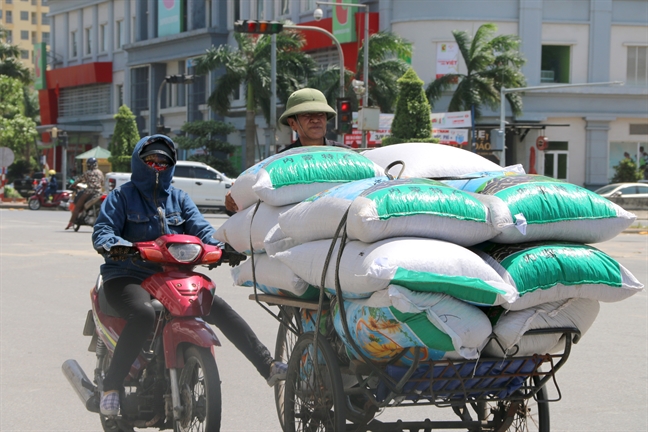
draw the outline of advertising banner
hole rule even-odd
[[[435,128],[445,129],[458,128],[472,128],[472,117],[470,111],[462,111],[460,112],[438,113],[432,113],[431,116],[432,127]]]
[[[438,129],[432,128],[432,137],[440,139],[439,143],[442,144],[449,145],[457,147],[462,146],[468,146],[468,129]]]
[[[34,88],[37,90],[42,90],[47,88],[46,79],[47,58],[46,49],[46,43],[43,42],[34,44],[34,63],[35,67],[34,72],[35,79],[34,84]]]
[[[454,74],[458,73],[459,53],[458,44],[451,42],[441,42],[437,44],[437,57],[436,78],[439,78],[447,74]]]
[[[333,34],[337,40],[341,43],[355,42],[356,40],[355,14],[358,9],[354,7],[342,6],[333,6],[332,26]],[[335,0],[336,4],[345,3],[356,4],[356,0]]]
[[[158,37],[162,37],[168,35],[177,34],[183,31],[184,21],[181,19],[184,15],[183,4],[183,0],[158,0]]]

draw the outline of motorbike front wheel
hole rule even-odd
[[[41,206],[40,201],[37,199],[30,199],[28,202],[28,207],[32,210],[39,210]]]
[[[210,350],[206,348],[191,346],[185,350],[185,365],[180,374],[179,379],[180,396],[183,409],[183,413],[180,419],[175,422],[174,432],[220,432],[221,418],[221,390],[219,374],[216,362]]]

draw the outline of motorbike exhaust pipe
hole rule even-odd
[[[72,359],[68,359],[62,365],[62,371],[69,382],[74,389],[88,411],[98,412],[98,402],[95,393],[96,388],[88,378],[83,370],[76,360]]]

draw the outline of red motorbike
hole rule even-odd
[[[147,278],[141,285],[151,295],[156,314],[154,329],[124,383],[125,388],[120,398],[120,414],[115,417],[100,416],[104,431],[119,432],[132,431],[136,428],[154,427],[160,429],[172,429],[176,432],[195,431],[215,432],[220,430],[221,416],[221,393],[219,373],[214,355],[214,347],[221,345],[213,330],[201,317],[209,314],[215,286],[207,276],[193,271],[196,266],[207,265],[210,269],[229,259],[235,252],[204,244],[196,236],[171,234],[162,236],[154,241],[134,243],[131,258],[162,264],[163,271]],[[111,360],[117,340],[126,323],[108,304],[100,275],[91,292],[92,309],[88,313],[83,331],[84,335],[92,337],[89,350],[96,353],[96,365],[92,382],[75,360],[66,360],[62,366],[63,372],[88,410],[98,413],[103,378]]]
[[[85,202],[84,206],[78,214],[73,226],[75,232],[83,225],[93,227],[100,212],[101,206],[108,194],[103,193]],[[78,183],[75,187],[75,191],[72,199],[69,205],[69,210],[73,211],[79,199],[88,187],[85,183]]]
[[[69,209],[69,203],[72,191],[66,190],[59,190],[53,195],[51,201],[45,193],[46,189],[45,185],[41,184],[36,189],[33,195],[28,200],[28,207],[32,210],[38,210],[42,207],[49,208],[57,208],[59,207],[65,210]]]

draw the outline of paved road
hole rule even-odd
[[[0,432],[68,431],[101,431],[97,416],[85,411],[60,371],[60,366],[67,358],[76,358],[88,373],[94,368],[93,354],[86,351],[89,339],[80,335],[89,305],[89,294],[102,259],[91,250],[90,229],[83,226],[78,233],[63,230],[70,213],[59,211],[2,210],[0,215]],[[642,292],[622,302],[602,305],[600,314],[593,326],[574,350],[572,356],[557,376],[564,399],[551,405],[552,431],[589,432],[636,432],[648,430],[647,411],[648,305],[646,293]],[[217,349],[217,359],[223,385],[223,431],[280,431],[274,408],[273,393],[252,367],[230,343],[222,338],[223,346]],[[209,273],[221,295],[244,316],[268,346],[273,348],[277,323],[254,302],[247,300],[248,289],[232,286],[228,268],[219,268]],[[648,284],[648,235],[622,234],[613,240],[598,246],[629,268],[644,284]],[[453,418],[446,410],[428,408],[422,409],[391,409],[382,414],[381,419]],[[209,215],[208,219],[216,226],[225,220],[222,215]]]

